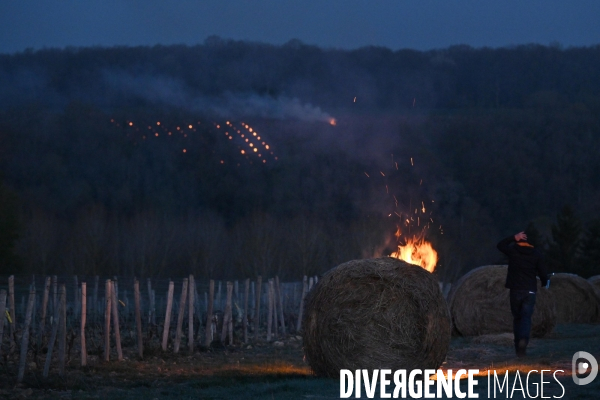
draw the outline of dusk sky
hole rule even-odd
[[[38,49],[47,47],[182,44],[192,45],[202,43],[208,36],[217,35],[223,38],[281,44],[293,39],[322,47],[351,49],[370,45],[383,46],[395,49],[408,48],[422,50],[465,44],[475,47],[498,47],[534,43],[546,45],[556,43],[566,47],[600,44],[600,1],[596,0],[350,0],[173,0],[169,1],[149,0],[28,0],[12,1],[0,1],[0,53],[15,53],[29,48]]]

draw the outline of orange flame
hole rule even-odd
[[[337,122],[335,118],[331,118],[329,121],[329,124],[333,126],[334,126],[338,123]]]
[[[398,250],[389,256],[392,257],[397,258],[411,264],[418,265],[430,272],[434,272],[438,261],[438,257],[437,253],[433,248],[430,242],[426,241],[423,237],[419,238],[415,237],[408,239],[406,245],[398,245]],[[399,227],[395,237],[399,238],[401,234]]]

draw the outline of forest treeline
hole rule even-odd
[[[297,279],[304,274],[318,274],[348,259],[388,254],[394,248],[397,225],[405,238],[422,231],[439,252],[439,278],[450,282],[475,266],[503,261],[494,244],[502,237],[526,228],[546,252],[551,269],[588,275],[600,274],[600,160],[600,47],[566,49],[534,45],[494,49],[459,46],[427,52],[370,48],[352,50],[322,49],[295,41],[279,46],[209,38],[202,46],[176,46],[52,49],[0,56],[0,169],[3,178],[0,192],[1,272],[115,274],[164,277],[187,274],[217,278],[278,274],[284,279]]]
[[[529,45],[495,49],[458,46],[425,52],[405,49],[394,51],[381,47],[367,47],[354,50],[324,49],[293,40],[282,46],[227,40],[211,36],[204,44],[195,46],[171,46],[51,49],[0,55],[0,106],[4,107],[36,101],[60,107],[74,99],[104,107],[163,103],[186,107],[202,99],[214,100],[225,94],[256,95],[277,98],[282,96],[299,99],[335,113],[354,105],[353,112],[383,113],[415,108],[426,111],[477,108],[518,108],[542,105],[583,103],[598,108],[600,46],[562,49],[558,46]],[[199,101],[198,106],[206,107],[207,103]]]

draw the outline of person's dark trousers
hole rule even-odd
[[[526,355],[526,348],[529,341],[533,314],[536,298],[536,294],[525,290],[510,290],[510,300],[511,310],[513,317],[513,326],[515,348],[517,356],[521,357]]]

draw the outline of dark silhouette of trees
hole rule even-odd
[[[600,219],[596,218],[588,223],[588,225],[584,232],[584,233],[581,243],[581,256],[580,260],[581,265],[580,272],[582,276],[587,277],[595,276],[600,274]]]
[[[20,262],[15,252],[16,243],[19,238],[20,223],[18,217],[18,199],[15,193],[3,185],[0,180],[0,274],[6,274],[13,273],[18,270]]]
[[[366,47],[350,51],[320,48],[293,41],[281,46],[235,41],[212,37],[199,46],[174,46],[48,49],[0,56],[0,73],[5,84],[0,90],[0,108],[38,100],[59,107],[74,98],[103,107],[144,106],[161,103],[184,107],[195,96],[219,97],[225,93],[253,93],[263,96],[281,96],[296,97],[328,109],[347,109],[355,95],[360,101],[352,111],[371,112],[416,109],[423,110],[523,108],[535,103],[576,103],[593,104],[600,87],[600,81],[596,73],[600,64],[600,46],[563,49],[551,46],[529,45],[495,49],[460,46],[424,52],[405,49],[394,51],[380,47]]]
[[[562,272],[577,273],[580,269],[578,263],[580,255],[581,241],[582,232],[581,223],[570,206],[565,205],[557,215],[556,223],[551,226],[552,238],[549,244],[547,252],[547,259],[554,268]]]

